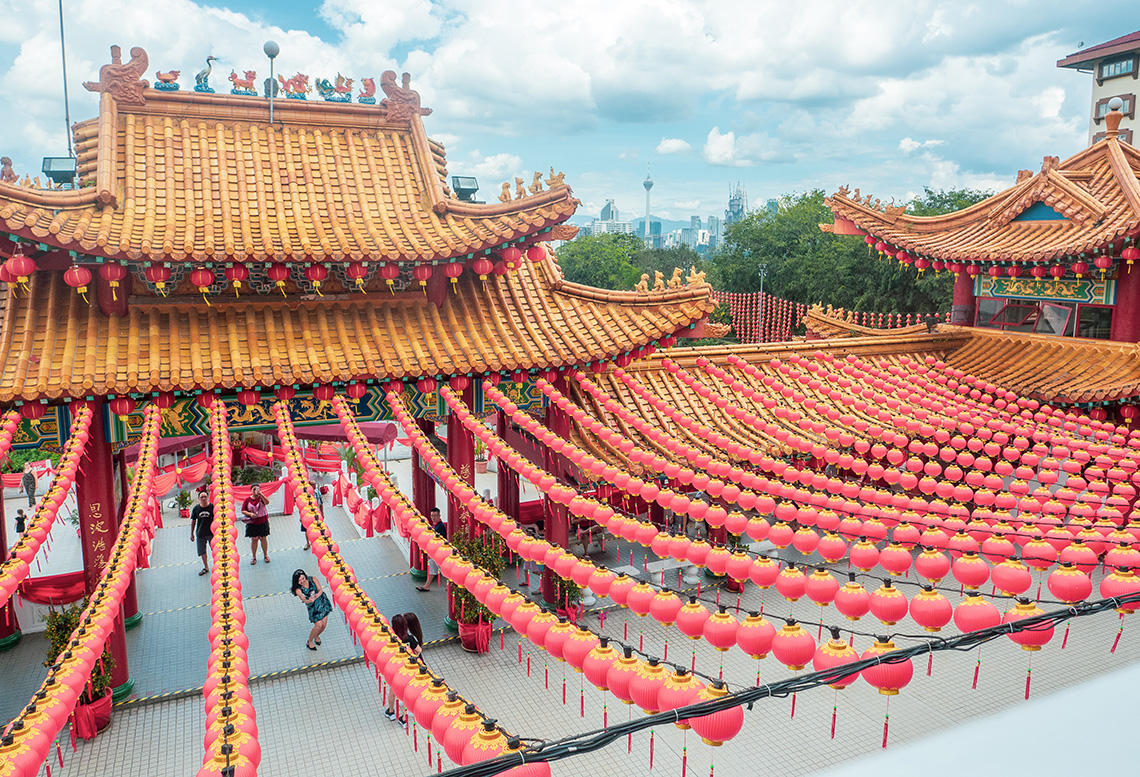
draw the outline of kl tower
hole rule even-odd
[[[650,231],[650,193],[654,183],[649,174],[647,165],[647,176],[643,183],[646,193],[645,221],[644,226],[644,239],[647,246],[651,248],[653,247]]]

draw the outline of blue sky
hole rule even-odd
[[[222,57],[220,87],[230,69],[267,71],[260,45],[271,37],[281,44],[278,72],[369,77],[388,69],[407,70],[433,114],[425,119],[429,134],[447,144],[451,172],[477,175],[485,198],[494,198],[502,181],[552,167],[562,171],[583,203],[581,215],[597,215],[606,198],[614,198],[624,218],[643,211],[646,167],[652,166],[654,213],[671,219],[724,214],[730,184],[744,183],[752,205],[789,192],[850,184],[885,200],[906,198],[927,186],[1005,188],[1022,168],[1038,169],[1043,155],[1069,156],[1085,146],[1092,77],[1054,67],[1057,58],[1134,30],[1139,18],[1132,3],[1115,0],[1093,4],[1046,0],[1006,2],[911,2],[584,0],[575,3],[405,0],[394,5],[362,0],[142,3],[131,0],[65,0],[72,121],[95,115],[95,101],[79,84],[95,78],[111,44],[148,49],[152,70],[180,69],[186,83],[210,53]],[[0,128],[0,153],[13,157],[18,171],[36,172],[41,157],[66,152],[55,0],[0,0],[0,97],[7,110]]]

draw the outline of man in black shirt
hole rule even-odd
[[[208,493],[203,490],[198,493],[198,503],[192,509],[190,519],[192,541],[197,540],[197,551],[203,563],[203,569],[199,572],[200,576],[209,573],[207,560],[208,544],[213,537],[212,524],[214,516],[214,506],[208,503]]]
[[[442,585],[442,578],[439,567],[433,559],[428,557],[428,565],[427,576],[422,586],[416,586],[416,591],[429,592],[433,575],[437,580],[437,585]],[[432,529],[443,539],[447,540],[447,524],[443,521],[439,508],[433,508],[429,512],[429,521],[432,525]]]

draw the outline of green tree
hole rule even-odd
[[[633,256],[644,247],[641,240],[634,236],[621,234],[602,234],[577,238],[558,249],[557,258],[566,280],[594,287],[615,290],[631,290],[638,281],[641,274],[633,264]]]
[[[908,203],[908,213],[917,216],[936,216],[963,210],[992,196],[992,192],[965,188],[948,190],[924,188],[924,195],[915,198]]]
[[[953,277],[948,273],[918,272],[915,268],[882,259],[869,251],[861,238],[820,232],[818,224],[834,221],[821,189],[785,197],[774,212],[764,209],[754,211],[727,230],[724,249],[713,257],[719,289],[742,292],[759,291],[761,266],[766,270],[765,291],[793,301],[810,304],[819,302],[849,309],[882,312],[936,312],[948,309],[952,293]],[[927,190],[910,205],[924,216],[968,206],[988,195],[970,190]]]

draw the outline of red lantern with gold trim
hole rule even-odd
[[[365,292],[364,284],[368,273],[368,268],[363,262],[355,261],[348,264],[345,271],[346,277],[352,281],[361,293]]]
[[[15,280],[18,283],[26,289],[29,278],[36,270],[36,264],[32,259],[24,255],[24,248],[22,243],[17,243],[14,249],[14,253],[4,264],[4,268]]]
[[[818,647],[812,661],[812,669],[817,672],[828,671],[859,660],[860,656],[849,644],[846,640],[842,639],[838,628],[831,628],[831,639]],[[844,689],[860,677],[859,671],[835,679],[829,686],[834,689],[839,690]]]
[[[277,287],[281,292],[283,296],[286,296],[285,287],[285,283],[290,274],[288,266],[283,263],[278,262],[270,264],[267,270],[267,277],[274,282]]]
[[[1083,276],[1089,269],[1089,265],[1083,261],[1079,261],[1071,264],[1071,269],[1078,279],[1083,278]]]
[[[542,246],[537,244],[527,248],[526,255],[529,261],[533,263],[537,263],[543,260],[546,256],[546,249]]]
[[[428,264],[417,264],[412,271],[413,278],[418,282],[425,295],[426,293],[426,286],[428,281],[432,275],[432,266]]]
[[[161,296],[167,296],[166,288],[166,284],[172,276],[172,272],[170,268],[162,264],[152,264],[144,269],[144,276],[148,282],[152,283]]]
[[[204,266],[198,266],[190,273],[190,281],[196,287],[208,305],[210,304],[207,296],[210,288],[217,279],[213,270]]]
[[[318,296],[324,296],[321,292],[321,285],[328,275],[328,270],[326,266],[322,264],[316,263],[310,265],[305,269],[304,274],[306,278],[312,285]]]
[[[457,294],[457,288],[458,278],[462,274],[463,268],[462,263],[454,262],[444,265],[444,275],[449,278],[453,292]]]
[[[708,745],[719,746],[737,735],[743,727],[744,713],[742,706],[735,706],[710,715],[689,719],[692,729]],[[726,696],[728,692],[723,681],[718,679],[713,681],[698,693],[692,703],[714,700]]]
[[[313,397],[322,403],[331,402],[335,395],[335,390],[333,386],[326,384],[321,384],[314,387],[313,392]]]
[[[85,267],[72,264],[64,274],[64,281],[71,287],[76,289],[81,295],[86,303],[88,301],[86,295],[92,276],[90,270]]]
[[[485,256],[483,256],[476,259],[472,264],[472,268],[479,277],[480,281],[485,283],[487,276],[494,270],[494,265],[492,261]]]
[[[259,391],[252,389],[245,389],[238,392],[237,397],[241,404],[248,407],[259,404],[261,400],[261,396]]]
[[[390,292],[394,295],[394,284],[399,275],[399,267],[396,263],[388,262],[382,265],[379,272],[381,277],[385,282]]]
[[[1131,271],[1131,267],[1137,259],[1140,259],[1140,249],[1134,246],[1130,246],[1121,252],[1121,258],[1125,261],[1128,273]]]
[[[126,278],[128,272],[122,265],[112,262],[100,265],[99,270],[100,277],[107,281],[112,291],[112,300],[117,302],[117,290],[122,280]]]
[[[877,688],[880,694],[890,696],[898,694],[900,690],[909,683],[913,676],[913,664],[909,658],[899,662],[881,663],[864,669],[861,673],[862,677],[871,685]],[[873,646],[864,652],[861,657],[864,660],[881,657],[898,650],[893,642],[885,637],[876,637],[876,641]]]
[[[119,396],[109,402],[108,406],[112,412],[120,418],[125,424],[128,415],[135,410],[136,404],[132,398],[125,396]]]
[[[240,263],[233,263],[225,269],[224,273],[226,278],[232,285],[235,292],[235,297],[240,298],[240,290],[243,282],[249,278],[250,273],[248,267]]]
[[[1038,651],[1053,638],[1054,628],[1049,622],[1043,622],[1019,631],[1008,634],[1009,638],[1027,651]],[[1013,609],[1006,612],[1002,618],[1002,623],[1007,624],[1046,614],[1042,609],[1028,599],[1021,598]]]
[[[355,382],[351,382],[346,386],[345,393],[352,402],[357,402],[364,397],[368,390],[366,384]]]
[[[772,640],[771,651],[774,657],[793,671],[802,670],[806,664],[810,663],[816,652],[816,642],[794,619],[788,619],[782,629],[776,632]]]

